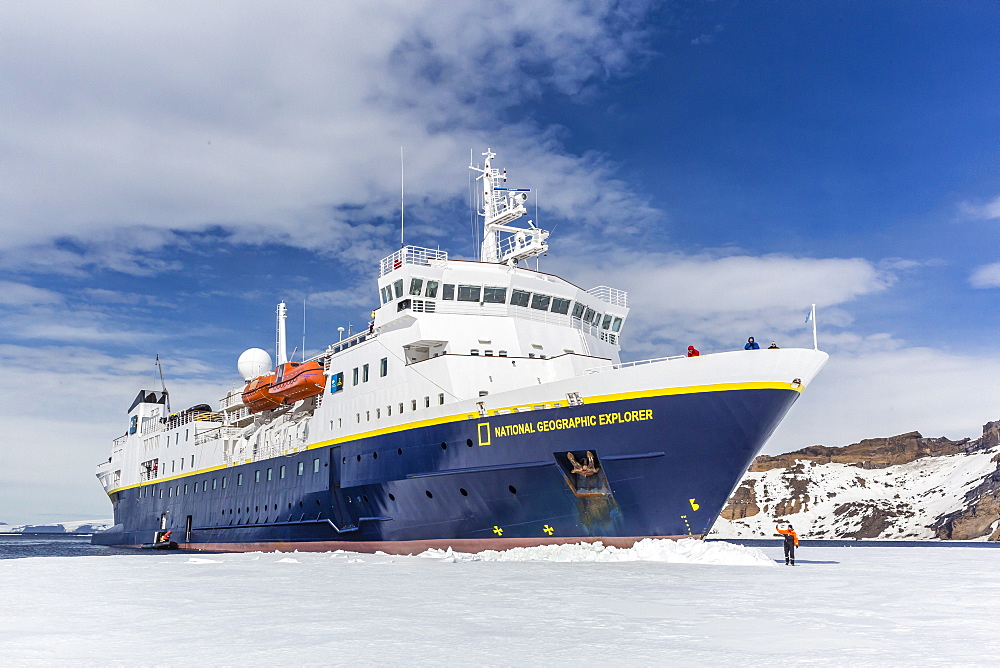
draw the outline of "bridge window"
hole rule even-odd
[[[380,362],[380,377],[385,377],[387,374],[388,362],[387,358],[382,358]]]
[[[382,287],[380,291],[381,296],[381,300],[383,304],[387,303],[392,300],[392,291],[390,286],[386,285],[387,286]]]
[[[409,295],[414,296],[420,296],[423,288],[423,278],[411,278],[410,286],[409,291]]]
[[[602,329],[608,330],[613,318],[612,314],[605,314],[602,325]]]
[[[475,285],[458,285],[458,301],[479,302],[482,290],[481,286]]]
[[[551,301],[551,296],[536,293],[532,296],[531,307],[533,309],[547,311]]]
[[[429,298],[436,298],[438,289],[439,283],[438,281],[428,280],[426,287],[425,296]]]
[[[483,299],[483,303],[506,303],[506,287],[492,287],[488,286],[484,288]]]
[[[586,308],[583,319],[587,324],[591,323],[594,315],[595,315],[595,311],[590,308]]]
[[[362,382],[369,382],[369,365],[365,364],[362,368]]]
[[[395,298],[399,298],[402,297],[403,291],[403,279],[399,279],[393,282],[393,289],[395,294]]]
[[[582,319],[585,309],[585,305],[579,302],[576,302],[573,307],[572,314],[572,318]]]
[[[613,322],[612,329],[613,332],[617,332],[620,330],[623,320],[621,317],[616,317]]]
[[[551,312],[561,314],[567,314],[569,309],[570,300],[561,298],[553,297],[551,307]]]
[[[527,307],[529,304],[531,293],[521,290],[512,290],[512,296],[511,294],[510,304],[516,306]]]
[[[455,284],[442,284],[442,300],[454,300],[455,296]]]
[[[356,386],[359,384],[359,367],[358,369],[357,367],[353,369],[353,385]]]

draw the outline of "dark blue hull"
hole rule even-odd
[[[440,423],[331,445],[319,445],[293,455],[210,471],[112,493],[116,527],[93,537],[94,544],[137,545],[150,542],[156,530],[167,529],[182,548],[214,550],[281,549],[357,549],[412,552],[428,546],[499,547],[598,539],[615,544],[628,544],[641,537],[704,536],[753,459],[799,394],[791,389],[739,389],[656,396]],[[567,452],[583,463],[590,450],[597,474],[574,473]]]

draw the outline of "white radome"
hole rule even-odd
[[[269,372],[272,368],[272,360],[268,352],[259,348],[252,348],[243,352],[238,359],[237,365],[240,375],[247,381],[251,380]]]

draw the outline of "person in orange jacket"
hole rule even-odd
[[[798,536],[790,522],[783,528],[779,526],[775,530],[784,537],[784,553],[786,565],[795,565],[795,560],[794,551],[799,542]]]

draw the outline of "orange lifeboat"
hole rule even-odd
[[[303,363],[288,363],[278,366],[275,371],[273,383],[270,388],[270,394],[275,397],[279,397],[290,403],[320,394],[324,391],[327,379],[322,366],[319,362],[312,361]]]
[[[276,408],[283,404],[283,398],[274,395],[272,391],[275,374],[269,374],[252,379],[248,382],[242,395],[243,402],[248,408],[251,413],[255,413]]]

